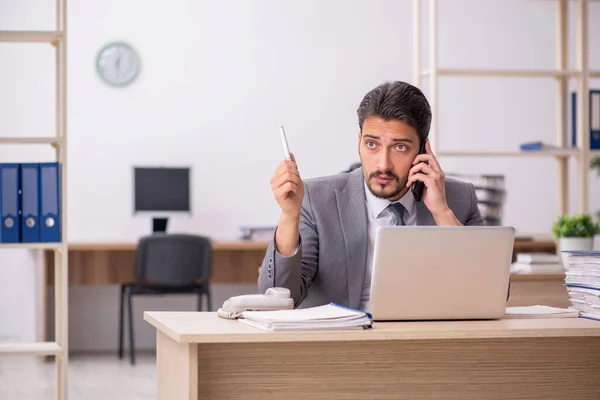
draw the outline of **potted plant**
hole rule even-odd
[[[565,250],[580,250],[589,251],[593,250],[594,240],[594,236],[600,233],[600,222],[594,222],[592,216],[588,214],[583,215],[569,216],[560,216],[554,223],[552,227],[552,233],[554,237],[558,242],[557,248],[561,255],[564,267],[565,265],[566,254],[561,252]]]

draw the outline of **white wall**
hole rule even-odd
[[[356,160],[356,108],[365,92],[386,79],[412,80],[412,2],[408,0],[352,1],[184,1],[159,2],[110,0],[102,2],[69,2],[68,99],[69,166],[68,171],[68,240],[73,241],[133,241],[150,230],[150,217],[132,215],[132,165],[192,165],[192,215],[172,217],[170,230],[208,234],[217,239],[235,239],[239,225],[276,223],[278,210],[269,190],[269,178],[283,156],[276,126],[284,124],[304,178],[336,173]],[[515,149],[525,140],[555,140],[553,80],[447,78],[440,80],[439,124],[441,149]],[[554,2],[506,0],[456,0],[439,2],[439,66],[474,67],[554,68]],[[54,123],[54,60],[51,46],[0,44],[0,135],[51,136]],[[508,192],[504,223],[515,226],[521,232],[547,232],[556,214],[555,162],[551,159],[444,159],[440,161],[447,172],[505,173]],[[131,87],[119,89],[108,87],[97,77],[94,66],[96,52],[109,40],[127,40],[141,53],[142,73]],[[0,0],[0,29],[53,29],[54,11],[49,1],[31,0],[16,2]],[[85,315],[89,301],[96,305],[94,311],[106,315],[107,336],[116,331],[115,287],[71,291],[71,315]],[[53,157],[50,149],[41,146],[25,147],[2,146],[0,152],[2,161],[23,161]],[[0,253],[0,281],[7,285],[34,281],[18,273],[26,263]],[[34,286],[12,295],[0,289],[0,304],[16,298],[19,311],[30,312],[36,301]],[[590,64],[600,70],[600,26],[590,23]],[[590,205],[600,210],[600,180],[591,174]],[[0,328],[0,336],[10,331],[23,338],[36,328],[31,324],[15,330],[12,324]],[[87,349],[80,323],[70,333],[75,348]],[[600,20],[600,6],[592,3],[590,21]],[[190,307],[187,299],[167,303],[176,309]],[[150,309],[162,303],[139,301],[139,309]],[[571,210],[576,211],[576,185],[572,185]],[[152,343],[146,335],[137,342]],[[428,13],[424,1],[423,21]]]

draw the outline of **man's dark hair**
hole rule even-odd
[[[357,111],[359,120],[359,126],[362,133],[363,122],[367,117],[376,116],[386,120],[399,120],[403,121],[416,130],[421,144],[428,136],[432,117],[430,105],[421,90],[414,86],[405,82],[399,81],[383,83],[365,95]]]

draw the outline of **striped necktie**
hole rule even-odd
[[[398,203],[393,203],[388,206],[388,207],[392,213],[396,216],[396,225],[405,225],[405,223],[403,217],[404,213],[406,209],[405,208],[401,203],[397,202]]]

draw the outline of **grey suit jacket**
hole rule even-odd
[[[284,257],[276,249],[273,236],[266,252],[260,271],[258,281],[259,292],[264,293],[269,287],[285,287],[290,290],[296,307],[302,308],[326,304],[332,302],[359,309],[362,294],[367,260],[367,245],[368,237],[366,200],[362,167],[350,172],[327,177],[305,180],[305,193],[301,210],[300,223],[300,245],[298,251],[290,257]],[[472,184],[446,178],[445,182],[447,202],[457,218],[464,225],[484,225],[478,208],[475,190]],[[417,225],[436,225],[435,220],[423,202],[418,202],[417,207]]]

